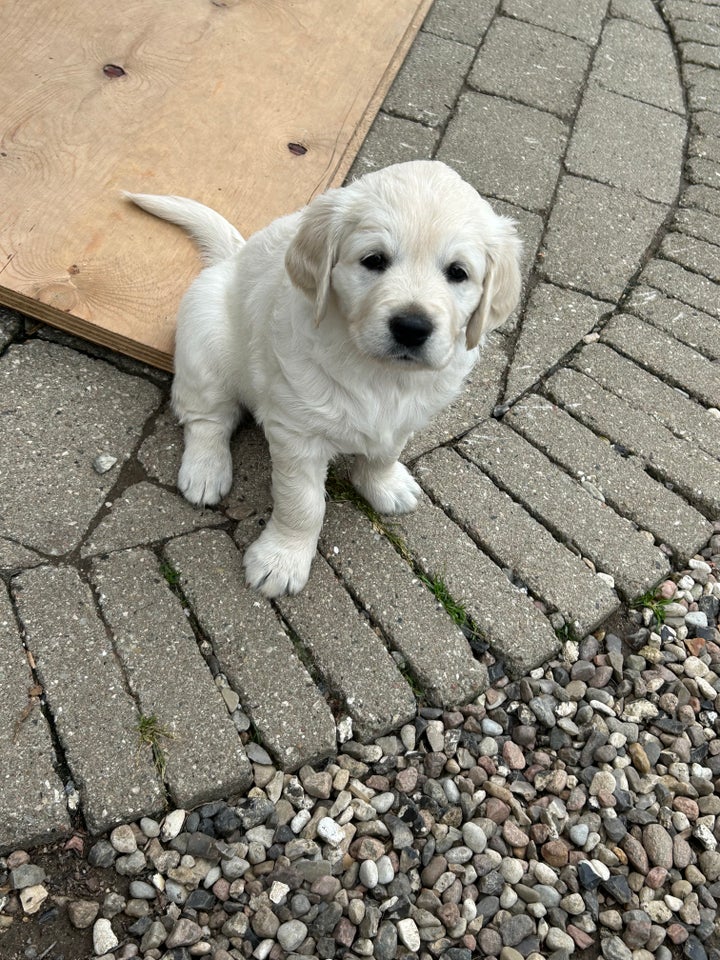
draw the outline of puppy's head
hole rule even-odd
[[[421,368],[440,369],[448,363],[461,340],[469,351],[506,320],[518,302],[521,284],[518,262],[520,245],[512,220],[499,216],[460,176],[439,161],[418,161],[396,165],[368,175],[344,188],[332,190],[313,201],[303,213],[298,231],[287,252],[286,267],[292,282],[314,301],[316,323],[322,321],[332,299],[348,327],[350,339],[361,353],[377,360]]]

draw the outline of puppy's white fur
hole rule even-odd
[[[243,407],[250,410],[267,435],[272,460],[273,514],[263,534],[244,554],[247,582],[269,597],[298,592],[306,583],[324,515],[324,484],[328,462],[339,453],[356,455],[352,481],[360,493],[381,513],[403,513],[416,507],[418,486],[398,458],[408,438],[457,395],[478,354],[478,343],[509,316],[520,296],[519,243],[512,221],[499,215],[452,170],[440,162],[418,161],[391,166],[319,197],[302,210],[276,221],[246,241],[219,214],[187,198],[126,194],[134,202],[155,215],[182,225],[196,240],[208,264],[184,296],[178,317],[172,403],[185,432],[185,448],[178,483],[187,499],[196,504],[214,504],[229,492],[232,480],[229,441]]]

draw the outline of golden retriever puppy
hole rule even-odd
[[[358,491],[380,514],[404,513],[416,507],[418,486],[398,458],[409,437],[456,397],[487,333],[503,323],[518,302],[521,283],[518,261],[520,245],[512,220],[497,215],[469,184],[442,162],[418,161],[391,166],[321,195],[302,210],[274,222],[245,241],[223,217],[203,205],[184,198],[126,194],[144,210],[184,227],[196,240],[207,264],[185,295],[178,314],[172,405],[184,428],[185,448],[177,486],[192,504],[214,504],[227,494],[233,482],[229,441],[243,408],[251,412],[267,436],[272,463],[273,515],[261,536],[246,550],[244,562],[248,583],[270,598],[300,591],[307,581],[325,510],[324,482],[329,461],[339,454],[355,455],[351,480]]]

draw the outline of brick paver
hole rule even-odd
[[[493,333],[457,401],[409,442],[402,456],[425,489],[415,513],[380,519],[352,502],[330,502],[310,581],[301,595],[269,603],[244,586],[241,553],[262,530],[272,510],[269,451],[260,429],[242,426],[233,440],[234,485],[224,503],[208,511],[193,510],[175,491],[183,435],[168,406],[168,376],[0,309],[0,813],[0,852],[88,827],[92,833],[164,806],[246,794],[253,774],[244,746],[252,732],[287,771],[330,757],[337,748],[337,721],[350,718],[355,738],[369,741],[414,719],[418,705],[449,708],[473,699],[488,683],[523,676],[556,654],[569,625],[580,637],[657,580],[704,548],[720,515],[720,281],[718,229],[720,222],[720,6],[687,0],[436,0],[353,164],[350,177],[402,160],[435,157],[452,165],[516,225],[523,240],[521,303],[503,328]],[[139,738],[154,725],[155,751]]]

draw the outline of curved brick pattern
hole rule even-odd
[[[282,598],[277,603],[284,617],[295,632],[327,684],[331,695],[340,696],[353,723],[354,736],[364,741],[384,734],[412,718],[416,711],[415,698],[385,646],[356,608],[353,602],[323,558],[316,556],[307,586],[298,596]]]
[[[560,161],[566,147],[567,129],[562,121],[534,108],[478,93],[469,93],[461,96],[436,156],[453,167],[483,195],[508,201],[531,211],[544,211],[550,206],[560,168]],[[478,130],[482,130],[482,151],[477,148]]]
[[[678,341],[687,345],[701,355],[713,360],[720,360],[720,325],[717,319],[696,310],[677,300],[649,287],[641,286],[635,288],[624,305],[624,309],[671,335]]]
[[[591,56],[591,50],[586,44],[541,27],[505,17],[498,17],[491,26],[475,64],[468,78],[468,83],[480,92],[493,94],[553,113],[563,118],[570,116],[574,112]]]
[[[116,824],[162,810],[165,800],[161,782],[154,768],[150,748],[141,744],[138,735],[139,716],[135,702],[125,688],[123,676],[103,624],[98,616],[90,589],[72,568],[39,567],[13,580],[13,589],[28,648],[31,652],[75,784],[81,795],[85,818],[92,832],[100,832]]]
[[[508,567],[534,594],[558,610],[580,635],[584,635],[609,616],[619,605],[619,599],[604,582],[593,575],[581,559],[559,542],[518,504],[493,484],[482,472],[450,450],[440,449],[423,458],[417,465],[416,472],[421,484],[480,545],[504,567]]]
[[[552,376],[546,387],[550,396],[578,419],[600,434],[619,444],[641,458],[652,473],[671,483],[687,499],[713,519],[720,513],[720,485],[718,481],[718,461],[682,440],[677,438],[653,418],[639,411],[604,389],[588,377],[565,368]]]
[[[561,181],[549,221],[545,242],[545,255],[541,271],[545,278],[558,285],[573,288],[597,298],[615,302],[619,299],[666,215],[667,210],[664,206],[609,186],[572,176],[565,176]]]
[[[564,411],[541,397],[531,396],[514,405],[503,418],[503,422],[519,432],[552,460],[574,475],[594,492],[601,494],[609,505],[643,529],[650,531],[658,542],[670,547],[684,563],[706,544],[712,534],[712,525],[702,515],[664,485],[650,478],[635,459],[622,456],[605,440],[601,439]]]
[[[474,651],[497,658],[491,671],[521,677],[558,651],[559,610],[582,633],[617,609],[619,598],[589,567],[614,574],[620,592],[638,591],[668,567],[649,537],[683,563],[704,545],[720,512],[717,363],[720,359],[720,8],[714,0],[436,0],[356,160],[352,175],[404,160],[430,156],[448,162],[517,223],[523,242],[521,305],[491,340],[457,401],[403,451],[427,489],[415,513],[391,520],[393,546],[351,504],[331,504],[307,591],[273,605],[248,592],[242,581],[241,551],[265,525],[272,506],[268,449],[259,429],[239,429],[232,443],[234,484],[219,508],[196,512],[174,491],[183,437],[169,410],[166,381],[142,366],[0,311],[0,576],[19,587],[16,604],[44,652],[34,676],[24,664],[15,611],[0,599],[0,845],[55,835],[69,827],[58,770],[82,787],[82,814],[91,828],[163,802],[162,786],[145,750],[147,803],[124,791],[113,801],[102,755],[94,784],[91,748],[73,725],[89,716],[118,777],[137,759],[135,718],[154,712],[175,739],[162,739],[166,787],[176,804],[242,792],[250,784],[250,766],[212,673],[222,670],[275,760],[289,770],[333,753],[337,741],[333,710],[349,712],[356,736],[368,740],[413,718],[416,699],[402,672],[425,688],[426,700],[449,707],[483,688],[486,670],[416,573],[443,586],[481,635]],[[157,571],[162,551],[179,573],[187,611]],[[33,677],[53,681],[46,705],[33,705]],[[84,581],[88,566],[105,599],[99,612]],[[101,452],[117,459],[107,474],[96,473],[92,463]],[[99,676],[80,661],[87,652],[104,664]],[[44,564],[59,554],[68,562],[58,569]],[[9,727],[21,715],[17,740]],[[86,612],[73,621],[73,602]]]
[[[39,699],[8,596],[3,584],[0,588],[0,746],[0,856],[24,845],[37,844],[54,839],[70,831],[70,823],[65,798],[64,786],[54,769],[55,756],[50,730],[41,709]]]
[[[0,519],[0,533],[24,545],[50,555],[61,555],[74,549],[117,478],[118,466],[101,476],[93,470],[93,461],[100,454],[111,454],[121,465],[139,439],[144,422],[161,401],[158,389],[149,382],[122,373],[110,365],[53,344],[35,341],[12,347],[0,359],[0,392],[3,414],[0,418],[0,489],[16,488],[23,495],[3,497]]]
[[[475,660],[466,638],[407,563],[387,540],[375,531],[369,521],[350,505],[329,504],[321,540],[321,551],[374,622],[380,626],[393,649],[401,653],[425,697],[432,704],[446,707],[467,702],[484,690],[488,681],[486,668]]]
[[[172,541],[165,546],[164,554],[178,573],[180,585],[201,627],[211,642],[220,667],[239,696],[242,707],[249,715],[264,744],[285,769],[295,769],[306,763],[312,763],[334,753],[336,737],[335,721],[324,698],[300,660],[294,646],[269,603],[260,599],[245,587],[241,558],[229,535],[218,531],[205,531]]]
[[[600,571],[611,574],[618,589],[628,598],[632,598],[652,587],[670,570],[667,558],[638,532],[631,523],[616,514],[514,432],[500,423],[490,421],[467,436],[459,447],[460,451],[492,478],[497,484],[553,532],[561,542],[571,544],[585,556],[589,557]]]
[[[654,201],[669,204],[673,202],[678,192],[686,127],[684,119],[659,108],[591,85],[586,91],[576,121],[566,158],[566,165],[569,172],[620,188]],[[653,163],[646,162],[651,144],[653,152]],[[665,212],[659,209],[657,223],[661,223]]]
[[[602,315],[612,310],[614,305],[548,284],[539,284],[533,291],[524,312],[522,326],[514,350],[505,390],[505,402],[515,399],[532,385],[597,325]]]
[[[172,800],[179,806],[190,807],[207,800],[240,792],[250,784],[250,766],[221,696],[200,653],[193,633],[179,601],[172,595],[160,571],[156,557],[147,550],[138,549],[114,554],[108,559],[94,562],[92,577],[99,595],[101,609],[114,635],[116,650],[125,670],[129,686],[137,698],[142,716],[156,719],[158,727],[167,734],[158,738],[165,761],[165,775]]]
[[[720,457],[720,420],[710,414],[705,407],[688,397],[693,394],[708,405],[718,406],[720,394],[720,368],[695,352],[652,329],[648,330],[642,322],[622,315],[613,320],[604,331],[601,344],[585,347],[574,360],[574,365],[641,409],[653,414],[679,436],[692,437],[710,453]],[[649,374],[639,366],[640,362],[656,376]],[[619,357],[615,350],[622,353],[625,357]],[[604,343],[615,349],[608,350]]]
[[[441,579],[455,601],[459,601],[490,644],[492,651],[504,664],[510,674],[520,675],[544,662],[559,648],[560,642],[545,617],[541,615],[527,595],[511,584],[504,572],[439,508],[423,497],[414,513],[393,519],[393,526],[414,557],[416,562],[428,577]]]

